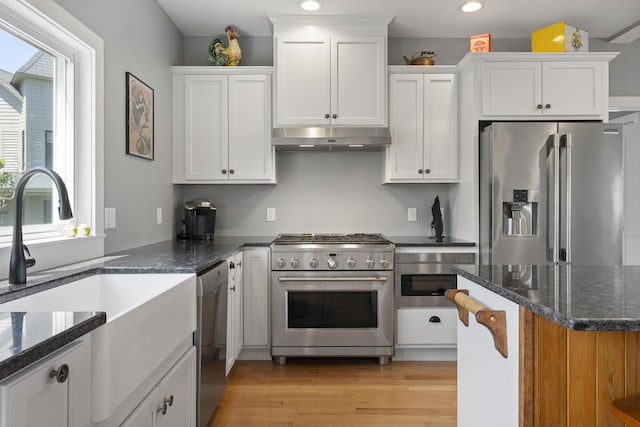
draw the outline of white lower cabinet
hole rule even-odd
[[[159,382],[121,426],[126,427],[173,427],[178,426],[195,427],[196,413],[196,347],[191,347]]]
[[[401,348],[406,347],[412,348],[445,347],[455,347],[457,342],[456,331],[457,310],[454,308],[398,308],[396,317],[397,325],[396,346]]]
[[[469,313],[468,327],[458,320],[458,358],[457,369],[458,391],[458,427],[511,427],[519,425],[519,306],[485,288],[458,275],[458,289],[465,289],[469,291],[469,296],[492,310],[504,310],[506,315],[506,329],[508,357],[504,357],[495,349],[493,338],[488,329],[476,321],[475,316]]]
[[[0,383],[0,426],[5,427],[39,426],[56,427],[87,427],[90,423],[90,410],[91,406],[90,393],[90,362],[91,358],[90,342],[79,339],[53,354],[6,379]]]
[[[243,250],[243,290],[244,332],[243,343],[245,348],[254,348],[269,349],[270,342],[269,335],[269,247]]]

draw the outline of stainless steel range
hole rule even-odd
[[[388,364],[394,354],[393,339],[393,267],[394,244],[377,234],[287,234],[278,236],[272,244],[271,287],[272,355],[276,363],[285,365],[287,356],[375,356],[381,365]]]

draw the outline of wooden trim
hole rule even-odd
[[[549,426],[560,427],[567,426],[567,330],[544,318],[537,317],[538,332],[536,342],[536,356],[538,360],[537,381],[537,387],[536,391],[539,404],[537,408],[537,426]]]
[[[535,403],[531,396],[535,396],[534,385],[535,370],[534,357],[535,321],[533,312],[521,307],[519,309],[519,370],[519,427],[533,427],[534,423],[534,417]]]

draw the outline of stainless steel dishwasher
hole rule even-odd
[[[197,374],[198,382],[196,391],[197,411],[197,425],[201,427],[207,425],[216,408],[225,386],[225,368],[227,317],[227,291],[228,269],[227,263],[223,260],[198,275],[197,282],[197,307],[198,327],[194,334],[194,343],[197,349],[198,362],[197,367]]]

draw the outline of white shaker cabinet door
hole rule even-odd
[[[424,85],[423,74],[391,74],[389,87],[390,109],[390,118],[389,123],[392,143],[387,152],[387,166],[389,180],[411,180],[422,179],[424,157],[423,153],[424,147],[423,133],[424,129]]]
[[[519,425],[519,306],[512,302],[464,278],[458,276],[458,289],[468,289],[470,297],[493,310],[504,310],[506,314],[508,358],[503,357],[495,348],[492,335],[487,328],[477,322],[474,315],[469,312],[469,324],[468,328],[458,321],[458,427],[513,427]]]
[[[541,62],[484,62],[482,66],[481,95],[482,105],[482,116],[542,116],[542,97]]]
[[[228,111],[227,107],[228,87],[227,75],[186,75],[185,81],[185,179],[190,180],[227,180],[228,142]]]
[[[332,36],[331,41],[331,116],[332,124],[338,126],[384,126],[387,122],[386,84],[387,80],[385,38],[381,36],[366,36],[361,37],[349,36]]]
[[[562,116],[577,115],[583,116],[594,115],[600,115],[603,108],[603,95],[604,91],[601,86],[603,82],[602,73],[603,64],[598,62],[547,62],[542,64],[542,101],[544,105],[544,116]]]
[[[0,427],[26,426],[71,427],[82,427],[88,425],[90,417],[90,346],[80,341],[70,345],[67,349],[45,359],[6,380],[0,384]],[[66,374],[60,372],[66,370]]]
[[[244,321],[244,332],[243,343],[245,347],[269,348],[269,248],[260,248],[258,249],[249,249],[243,251],[243,287]]]
[[[330,123],[330,43],[329,36],[317,35],[319,36],[277,36],[276,41],[276,108],[275,121],[277,126],[299,126],[308,125],[325,126]]]
[[[436,181],[458,180],[458,149],[457,126],[457,82],[454,74],[434,74],[425,76],[424,89],[424,179]]]
[[[228,147],[229,159],[228,163],[229,171],[229,179],[237,181],[250,180],[270,180],[273,176],[273,162],[274,150],[271,144],[271,75],[229,75],[229,142]]]

